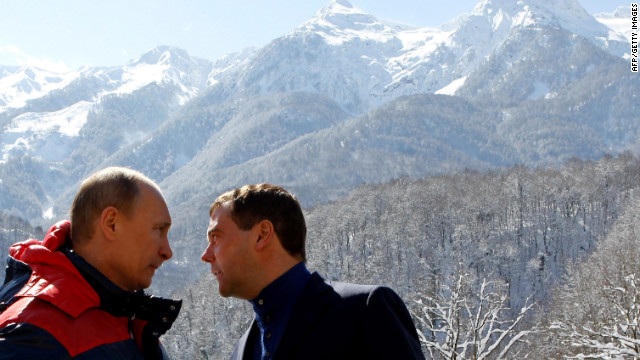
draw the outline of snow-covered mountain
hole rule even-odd
[[[631,42],[631,34],[632,30],[631,21],[631,6],[622,6],[617,8],[614,12],[610,13],[600,13],[593,15],[597,20],[609,28],[616,33],[624,35],[628,42]]]
[[[272,181],[295,189],[307,205],[338,198],[356,184],[382,181],[401,176],[417,176],[464,167],[482,168],[517,163],[536,165],[559,163],[573,156],[594,158],[609,152],[640,149],[636,116],[639,104],[629,96],[640,92],[637,78],[627,71],[625,53],[630,48],[624,36],[586,13],[576,0],[481,0],[473,11],[437,28],[413,28],[382,21],[344,0],[332,1],[311,19],[261,48],[253,48],[212,61],[194,58],[177,48],[160,47],[123,66],[81,69],[61,74],[33,68],[0,67],[0,175],[0,208],[36,222],[48,222],[41,216],[63,218],[78,180],[97,168],[112,164],[130,166],[142,170],[161,183],[179,221],[195,217],[217,192],[244,182]]]
[[[162,46],[154,49],[125,65],[106,68],[84,68],[64,73],[57,73],[30,66],[16,67],[0,66],[0,112],[23,108],[36,99],[40,99],[53,92],[69,87],[72,83],[81,81],[85,79],[94,79],[99,85],[93,100],[97,101],[103,96],[111,94],[127,94],[151,83],[172,83],[180,87],[182,93],[179,98],[181,105],[205,88],[208,74],[212,69],[212,62],[191,57],[183,50],[177,48]]]
[[[0,88],[2,91],[0,94],[0,110],[5,110],[8,108],[20,108],[25,106],[28,100],[35,99],[43,96],[52,91],[68,86],[71,81],[78,75],[74,72],[60,74],[30,66],[17,67],[15,66],[0,66]]]
[[[321,93],[334,99],[352,114],[361,114],[400,96],[418,93],[451,93],[461,85],[467,77],[516,32],[525,29],[559,28],[582,37],[615,56],[621,57],[630,50],[624,37],[608,28],[589,15],[575,0],[552,1],[485,1],[479,2],[471,14],[464,14],[439,28],[409,28],[390,25],[344,1],[333,1],[313,18],[265,47],[236,71],[216,78],[217,88],[214,92],[218,98],[226,98],[231,93],[246,92],[254,94],[288,91],[307,91]]]
[[[4,75],[0,80],[0,114],[5,120],[1,137],[2,145],[2,160],[6,161],[10,155],[29,155],[47,161],[61,162],[73,150],[82,129],[87,123],[90,113],[99,112],[104,99],[129,96],[152,84],[166,88],[172,88],[168,108],[172,113],[206,88],[207,77],[212,68],[212,62],[191,57],[181,49],[166,47],[158,47],[145,54],[125,66],[105,68],[87,68],[59,74],[31,67],[4,68]],[[53,144],[51,138],[57,139]]]

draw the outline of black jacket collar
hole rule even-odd
[[[181,307],[182,301],[162,298],[146,294],[143,290],[132,292],[127,291],[117,286],[107,278],[94,267],[76,253],[68,249],[64,249],[64,253],[98,295],[100,299],[100,308],[114,316],[136,318],[150,322],[152,332],[158,336],[164,334],[171,326],[177,317]]]

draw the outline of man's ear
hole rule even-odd
[[[99,228],[103,233],[105,237],[109,240],[114,240],[116,237],[116,225],[120,214],[118,210],[114,207],[111,206],[104,209],[101,214],[99,221]]]
[[[271,221],[267,220],[263,220],[256,224],[255,227],[259,235],[256,245],[256,250],[261,250],[265,248],[273,239],[275,234],[273,225]]]

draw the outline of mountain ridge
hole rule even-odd
[[[561,116],[538,110],[555,102],[586,101],[562,94],[576,82],[586,86],[608,76],[599,72],[589,75],[596,68],[622,62],[623,55],[611,55],[612,45],[561,28],[562,22],[592,24],[593,29],[581,29],[585,35],[602,34],[602,27],[573,0],[556,3],[482,0],[472,12],[438,28],[393,27],[347,2],[334,0],[301,25],[261,48],[249,48],[213,61],[191,57],[185,50],[161,45],[120,67],[84,68],[73,73],[75,77],[23,71],[24,76],[47,78],[57,85],[65,78],[67,85],[25,101],[25,106],[13,108],[0,104],[0,119],[3,156],[0,165],[33,177],[22,190],[42,194],[22,205],[11,199],[5,209],[42,223],[34,208],[53,217],[62,215],[68,198],[60,195],[59,184],[66,194],[81,177],[102,166],[122,164],[144,170],[159,182],[169,181],[181,171],[203,172],[189,162],[202,158],[212,172],[245,171],[256,159],[270,159],[291,144],[299,143],[298,155],[283,155],[291,161],[304,158],[302,139],[326,146],[323,151],[341,153],[340,138],[323,143],[316,133],[321,132],[345,137],[327,129],[359,122],[387,106],[394,108],[396,102],[416,105],[401,98],[438,93],[460,96],[485,114],[495,114],[497,119],[472,120],[473,124],[457,123],[461,114],[448,119],[457,131],[471,125],[485,144],[479,147],[467,144],[446,154],[428,155],[439,147],[446,148],[457,135],[426,132],[422,150],[406,139],[411,133],[398,133],[393,146],[408,146],[433,163],[430,168],[440,171],[464,165],[464,161],[483,167],[525,161],[537,165],[556,163],[565,157],[553,157],[514,130],[513,114],[530,107],[537,116]],[[593,112],[619,128],[602,140],[589,129],[583,135],[596,140],[592,146],[579,137],[587,156],[601,156],[610,143],[617,152],[637,147],[633,139],[619,134],[636,126],[630,117],[635,105],[616,100],[630,109],[622,112],[608,106]],[[397,176],[421,176],[424,172],[409,169],[418,166],[407,158],[403,166],[391,166],[390,176],[381,176],[378,181]],[[348,166],[363,173],[340,185],[348,187],[377,180],[370,173],[375,166],[359,171],[357,162]],[[345,191],[328,184],[326,192],[331,197],[309,196],[309,204],[334,198]],[[393,158],[380,154],[371,158],[364,154],[365,145],[357,159],[393,163]],[[42,184],[35,174],[49,178],[63,174],[70,179]],[[1,67],[0,84],[19,68]],[[440,106],[461,106],[462,102],[448,102],[442,97],[432,98]],[[556,65],[552,53],[559,45],[566,54]],[[619,83],[624,74],[616,71],[609,75],[609,83]],[[188,202],[197,197],[171,185]],[[506,131],[499,142],[485,131]],[[568,156],[576,155],[580,146],[568,146]],[[411,115],[428,120],[429,113],[416,111]],[[567,123],[575,123],[578,112],[571,112]],[[298,104],[284,104],[286,98],[299,100]],[[478,161],[478,153],[495,154]],[[523,127],[532,120],[517,118]],[[4,192],[21,185],[5,185]],[[190,186],[197,194],[202,184]],[[321,115],[333,120],[322,124]],[[264,127],[255,126],[255,121],[263,121]],[[298,173],[302,179],[311,175]]]

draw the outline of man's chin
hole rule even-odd
[[[147,279],[149,280],[142,282],[144,283],[139,284],[139,289],[142,290],[146,289],[150,287],[152,283],[152,279]]]
[[[218,291],[220,296],[226,298],[233,297],[233,294],[231,290],[225,287],[221,284],[219,283]]]

